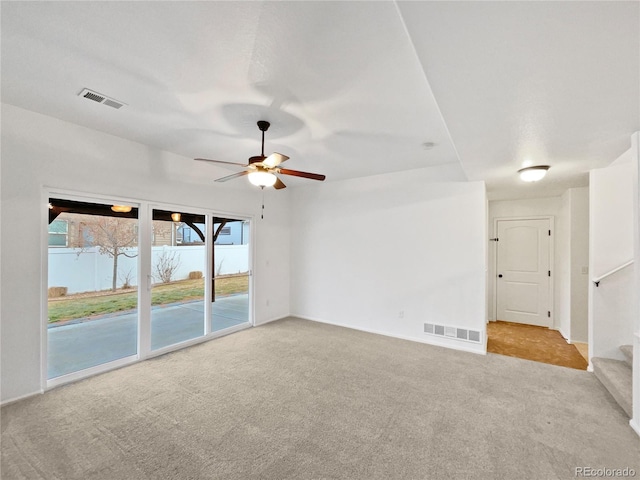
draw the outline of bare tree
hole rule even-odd
[[[108,217],[96,216],[84,222],[83,226],[87,241],[98,248],[100,254],[105,254],[113,259],[112,284],[112,291],[116,291],[118,274],[118,260],[121,255],[129,258],[133,258],[137,256],[137,252],[134,254],[126,250],[137,245],[137,234],[134,228],[135,220],[117,217]]]
[[[157,278],[163,283],[169,283],[173,275],[177,270],[180,265],[180,256],[176,251],[171,252],[163,251],[156,264],[155,267]]]
[[[132,288],[133,273],[131,268],[124,274],[119,274],[119,278],[122,284],[122,289],[127,289]]]
[[[223,258],[216,267],[215,272],[215,276],[217,277],[221,275],[222,267],[225,259]]]

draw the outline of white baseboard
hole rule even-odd
[[[280,320],[290,317],[292,315],[284,315],[286,316],[281,316],[275,317],[259,322],[260,323],[256,322],[255,324],[256,328],[258,326],[265,325],[265,324]]]
[[[562,329],[558,328],[557,330],[562,336],[566,341],[569,344],[574,344],[578,343],[587,344],[589,343],[585,340],[581,340],[573,338],[569,338],[571,337],[565,333]]]
[[[41,390],[31,393],[26,394],[16,397],[5,400],[1,402],[0,401],[0,406],[4,407],[4,406],[36,396],[44,393],[44,390],[41,389]]]
[[[557,329],[557,330],[562,336],[568,344],[571,344],[571,340],[569,336],[560,328]]]
[[[336,326],[365,332],[405,340],[432,345],[482,355],[486,355],[486,333],[484,342],[479,344],[476,348],[464,345],[457,345],[458,341],[451,340],[451,343],[441,341],[435,337],[425,335],[425,339],[402,335],[394,334],[388,332],[349,325],[343,323],[335,322],[299,314],[292,313],[290,316],[302,319]]]
[[[640,425],[632,419],[629,422],[629,423],[631,427],[640,438]]]

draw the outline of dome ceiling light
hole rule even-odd
[[[518,170],[521,180],[528,182],[535,182],[541,180],[546,174],[550,167],[551,166],[545,165],[541,165],[537,166],[532,166],[524,168]]]

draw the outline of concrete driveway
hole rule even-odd
[[[58,326],[53,324],[48,327],[48,379],[137,354],[137,311],[133,310],[96,319]],[[151,348],[154,350],[204,335],[204,300],[185,303],[153,307],[151,323]],[[218,331],[244,323],[249,322],[248,293],[218,298],[213,304],[212,331]]]

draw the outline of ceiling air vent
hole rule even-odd
[[[108,97],[99,93],[85,88],[78,95],[101,104],[106,105],[118,109],[126,105],[124,103]]]

